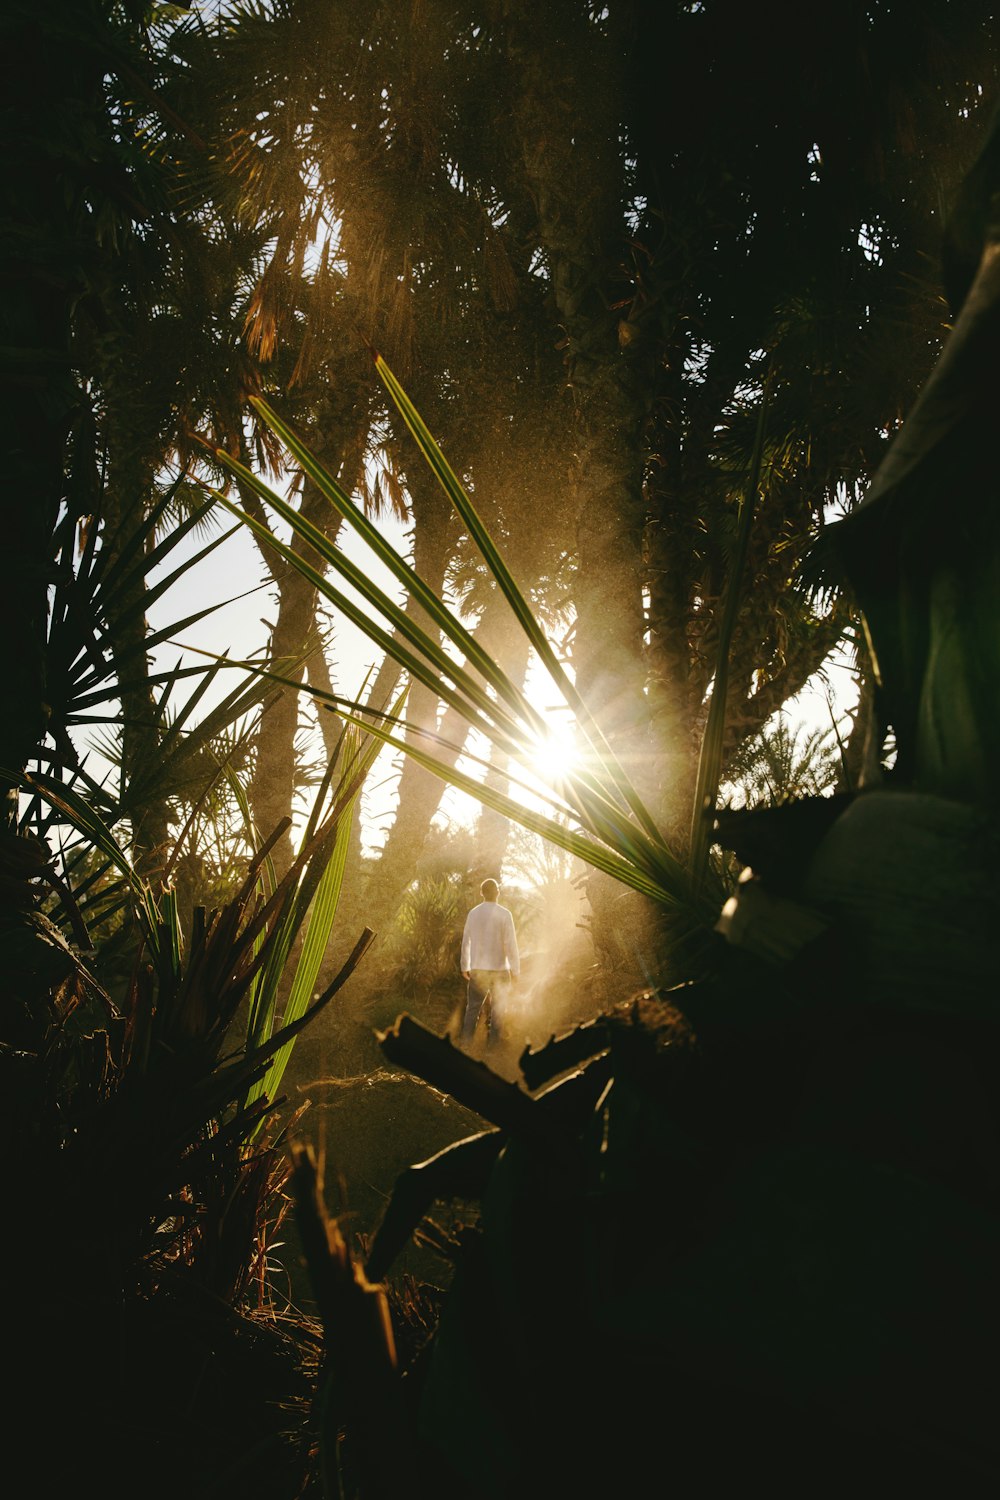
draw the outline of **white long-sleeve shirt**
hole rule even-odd
[[[500,971],[508,969],[513,977],[520,974],[520,961],[513,920],[510,911],[495,901],[483,901],[468,913],[463,933],[460,968],[463,973],[476,969]]]

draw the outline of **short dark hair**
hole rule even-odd
[[[488,876],[481,884],[480,890],[483,897],[488,900],[495,900],[499,893],[499,887],[498,882],[494,879]]]

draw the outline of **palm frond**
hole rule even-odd
[[[277,513],[315,559],[315,564],[279,540],[220,492],[215,498],[237,516],[402,667],[458,712],[467,724],[519,764],[528,766],[547,734],[547,718],[507,676],[462,623],[387,542],[288,423],[256,397],[253,407],[282,441],[307,476],[361,537],[462,659],[457,660],[301,514],[251,472],[220,450],[216,457]],[[422,420],[380,356],[376,369],[435,475],[483,553],[485,561],[587,746],[579,765],[565,768],[549,791],[550,805],[559,817],[535,813],[513,798],[496,800],[498,794],[456,770],[446,770],[409,740],[402,742],[369,724],[369,730],[475,798],[661,902],[694,910],[702,907],[683,864],[673,855],[591,711],[568,676],[464,490]],[[362,610],[328,579],[326,570],[333,569],[362,596],[370,611]],[[568,811],[578,826],[569,829],[560,820]]]

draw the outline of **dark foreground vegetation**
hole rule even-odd
[[[995,36],[986,6],[821,4],[807,33],[792,5],[236,3],[216,7],[12,0],[3,13],[2,313],[6,690],[0,725],[0,1104],[9,1178],[2,1255],[7,1485],[45,1495],[501,1500],[509,1496],[994,1494],[1000,1477],[995,1350],[1000,1340],[997,717],[1000,569],[994,429],[1000,342]],[[521,821],[584,872],[590,966],[551,992],[560,1027],[492,1066],[448,1039],[447,934],[483,870],[499,869]],[[160,668],[164,641],[193,638],[219,597],[158,628],[148,618],[233,514],[255,539],[272,610],[266,651]],[[780,788],[747,809],[722,805],[748,747],[837,645],[850,651],[859,698],[839,736],[836,785]],[[363,591],[375,669],[358,684],[338,677],[340,535],[388,502],[409,525],[414,580],[395,614]],[[594,759],[556,776],[545,814],[529,815],[511,793],[541,721],[524,690],[532,660],[564,695]],[[469,846],[436,867],[434,812],[473,730],[487,742]],[[386,736],[407,752],[390,834],[374,856],[359,841],[365,789]],[[436,870],[439,936],[415,953],[435,908],[417,899]]]

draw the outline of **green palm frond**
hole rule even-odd
[[[155,568],[182,554],[183,542],[206,518],[212,501],[204,501],[155,545],[149,545],[182,480],[175,481],[148,513],[130,519],[99,540],[97,517],[92,521],[79,557],[75,559],[76,521],[72,514],[63,518],[54,541],[55,552],[61,561],[51,599],[46,659],[52,732],[62,740],[70,728],[110,722],[108,711],[97,711],[130,687],[172,684],[180,676],[202,676],[206,668],[199,666],[149,673],[148,652],[224,607],[225,601],[213,602],[153,633],[137,632],[133,644],[129,645],[130,628],[195,565],[209,556],[231,536],[233,528],[216,535],[193,556],[176,565],[151,587],[146,580]]]
[[[521,783],[546,809],[538,811],[439,761],[432,752],[377,725],[367,709],[335,699],[331,703],[355,727],[406,753],[453,786],[655,900],[708,917],[710,904],[696,891],[684,866],[671,851],[596,719],[571,680],[442,451],[384,361],[376,357],[376,369],[430,467],[464,523],[582,739],[584,754],[543,785]],[[302,553],[281,542],[223,493],[213,490],[216,500],[236,516],[417,681],[425,685],[516,765],[528,768],[547,736],[547,719],[481,646],[477,639],[383,537],[294,430],[265,401],[252,398],[257,415],[275,432],[302,470],[357,533],[454,651],[449,651],[376,584],[368,571],[352,562],[328,538],[251,471],[219,449],[217,459],[280,517],[303,546]],[[337,574],[364,601],[361,607],[330,579]]]
[[[28,791],[37,793],[83,839],[85,846],[100,855],[106,863],[104,867],[114,869],[130,891],[145,941],[158,963],[162,955],[162,916],[155,896],[150,886],[137,872],[109,826],[98,810],[73,788],[39,772],[26,772],[18,778],[4,770],[1,774],[9,774]]]
[[[154,1023],[167,1042],[172,1027],[187,1038],[203,1033],[206,1046],[217,1049],[242,1000],[249,1006],[241,1107],[248,1119],[248,1140],[258,1135],[274,1101],[297,1036],[310,1015],[333,994],[344,973],[319,998],[313,991],[335,920],[342,887],[351,822],[359,793],[381,747],[364,726],[345,725],[337,754],[331,760],[305,830],[301,848],[286,875],[276,882],[269,854],[280,829],[254,851],[239,893],[220,911],[195,910],[189,940],[185,941],[176,890],[170,884],[157,891],[138,873],[104,817],[79,792],[37,772],[18,778],[26,791],[44,799],[56,816],[77,835],[90,857],[83,884],[87,889],[112,869],[119,877],[103,900],[125,901],[137,918],[144,949],[152,965],[158,998]],[[278,993],[299,932],[303,934],[290,992],[279,1021],[277,1010]],[[238,785],[230,766],[219,765],[216,775]],[[238,800],[251,827],[246,791],[240,786]],[[356,962],[364,948],[364,938],[350,961]]]

